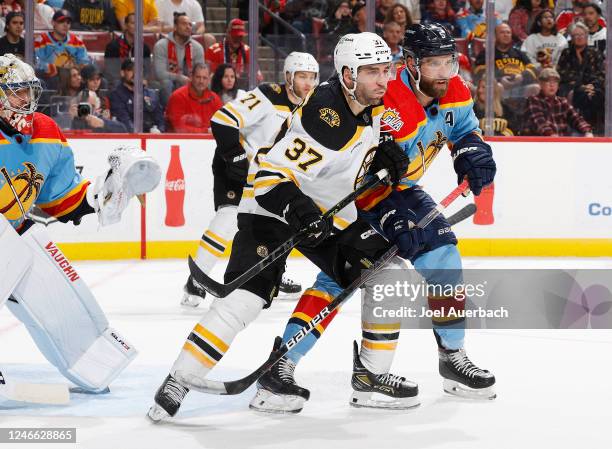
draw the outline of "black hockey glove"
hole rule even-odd
[[[226,175],[233,181],[243,183],[245,182],[248,174],[249,164],[246,152],[239,144],[237,146],[222,152],[221,156],[226,165]]]
[[[492,183],[496,173],[496,165],[492,155],[491,147],[477,137],[473,136],[466,136],[455,144],[451,153],[454,163],[454,168],[458,176],[458,185],[467,177],[470,189],[476,197],[481,193],[482,188]]]
[[[333,229],[333,220],[331,217],[324,219],[320,210],[311,198],[305,195],[300,195],[291,200],[286,206],[283,214],[285,219],[291,228],[296,232],[307,229],[307,238],[300,244],[307,247],[315,247],[328,237]]]
[[[389,173],[389,178],[392,184],[398,183],[403,177],[407,171],[410,160],[401,147],[392,139],[386,139],[379,144],[369,171],[375,173],[382,169],[386,169]]]
[[[379,217],[379,223],[384,235],[389,241],[397,246],[399,251],[398,255],[405,259],[412,259],[421,249],[426,242],[425,231],[421,228],[415,226],[417,219],[416,214],[410,209],[404,205],[399,192],[394,192],[377,206],[375,210]]]

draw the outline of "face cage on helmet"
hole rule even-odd
[[[16,113],[26,115],[34,113],[37,108],[39,99],[40,99],[42,92],[42,87],[40,82],[37,78],[36,80],[27,81],[16,83],[0,84],[0,93],[2,105],[3,108]],[[10,96],[18,96],[17,91],[22,89],[29,89],[29,93],[30,101],[23,106],[18,108],[11,105],[9,99]]]

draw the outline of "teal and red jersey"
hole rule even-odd
[[[66,37],[63,41],[59,41],[54,38],[52,30],[42,33],[34,43],[34,48],[36,60],[36,69],[46,73],[55,74],[55,69],[49,66],[62,67],[67,61],[71,61],[78,66],[92,63],[83,42],[76,34],[68,33]]]
[[[394,139],[404,150],[410,161],[406,174],[397,188],[403,189],[415,186],[446,144],[450,145],[468,134],[473,133],[481,135],[478,120],[473,111],[473,102],[469,88],[458,75],[450,79],[448,91],[444,97],[435,100],[426,109],[419,103],[409,81],[409,74],[406,68],[399,68],[396,79],[389,82],[384,99],[385,110],[381,120],[381,132],[390,132]],[[369,210],[389,194],[392,188],[388,186],[381,186],[368,192],[357,201],[359,209]]]
[[[50,215],[59,218],[75,210],[84,200],[89,182],[82,179],[75,167],[73,153],[65,137],[53,119],[41,113],[33,113],[33,135],[11,134],[0,128],[0,211],[16,230],[23,223],[24,217],[16,197],[17,196],[26,214],[35,204]]]

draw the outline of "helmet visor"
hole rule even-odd
[[[432,79],[449,79],[457,75],[459,70],[459,62],[456,54],[448,54],[450,55],[433,56],[424,58],[420,61],[419,66],[421,76]]]
[[[367,83],[365,84],[375,83],[381,81],[387,82],[396,78],[396,63],[390,62],[388,63],[372,64],[359,67],[358,73],[356,79],[357,83]]]

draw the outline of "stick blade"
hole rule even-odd
[[[207,291],[211,294],[219,298],[223,298],[229,294],[226,290],[226,286],[217,282],[213,279],[208,276],[200,269],[191,256],[188,256],[188,263],[191,275],[195,281],[199,284]]]

